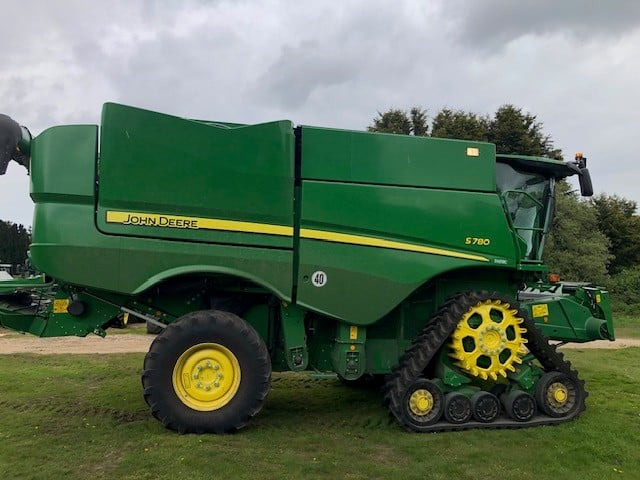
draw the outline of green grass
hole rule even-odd
[[[141,397],[140,374],[143,354],[48,356],[22,355],[0,356],[0,479],[146,479],[275,478],[279,479],[320,478],[486,479],[501,478],[536,479],[570,479],[635,478],[640,468],[640,347],[613,351],[573,350],[567,353],[580,370],[589,390],[588,409],[577,421],[559,426],[506,431],[474,431],[423,435],[407,433],[389,421],[376,392],[344,386],[337,381],[313,379],[303,374],[274,374],[273,386],[263,411],[250,427],[234,435],[178,435],[165,429],[151,417]]]
[[[640,316],[636,316],[620,314],[614,314],[614,330],[616,338],[640,338]]]

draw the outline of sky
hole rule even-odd
[[[83,123],[98,124],[102,103],[112,101],[186,117],[245,123],[290,119],[295,123],[364,130],[379,111],[421,105],[433,116],[444,107],[489,114],[509,102],[535,115],[569,161],[578,150],[587,156],[596,193],[616,194],[640,202],[640,162],[633,142],[638,134],[640,106],[640,1],[555,0],[341,1],[124,1],[94,2],[63,0],[55,1],[3,1],[3,18],[7,19],[0,30],[0,110],[37,134],[52,125]],[[12,162],[6,175],[0,177],[0,219],[30,225],[33,212],[26,169]]]

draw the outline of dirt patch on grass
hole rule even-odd
[[[375,454],[372,460],[380,464],[387,465],[405,465],[409,463],[409,458],[405,455],[398,453],[393,447],[384,444],[380,444],[375,447]]]
[[[599,340],[581,344],[579,343],[568,343],[560,348],[579,349],[615,349],[631,347],[640,347],[640,338],[619,338],[612,342],[607,340]]]
[[[124,457],[128,449],[131,445],[128,443],[125,445],[117,446],[105,451],[103,453],[99,458],[92,458],[92,460],[81,466],[81,470],[77,472],[81,478],[81,476],[85,475],[89,478],[104,478],[109,476],[117,467]]]
[[[93,335],[85,337],[64,337],[42,338],[32,336],[9,333],[3,330],[0,334],[0,354],[32,353],[45,355],[50,354],[106,354],[140,352],[147,352],[154,337],[153,335],[108,335],[104,338]]]

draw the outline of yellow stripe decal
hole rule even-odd
[[[300,230],[300,237],[304,238],[334,242],[377,247],[417,252],[459,258],[486,262],[490,261],[486,257],[456,252],[432,247],[386,240],[372,237],[323,231],[304,228]]]
[[[217,219],[144,213],[112,211],[106,211],[106,223],[117,223],[125,225],[138,226],[150,226],[170,228],[189,229],[197,229],[216,230],[288,236],[293,236],[293,227],[258,223]]]
[[[215,230],[288,236],[293,236],[293,227],[260,223],[227,220],[206,218],[144,213],[132,212],[106,211],[106,222],[135,226],[149,226],[169,228]],[[489,261],[486,257],[420,245],[386,240],[373,237],[301,228],[299,237],[310,239],[365,246],[369,246],[431,254],[485,262]]]

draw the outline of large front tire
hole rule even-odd
[[[261,409],[270,386],[271,364],[266,346],[255,330],[241,318],[229,312],[211,310],[189,313],[167,327],[157,336],[145,358],[142,378],[144,397],[154,416],[167,428],[183,433],[223,433],[237,430],[245,426]]]

